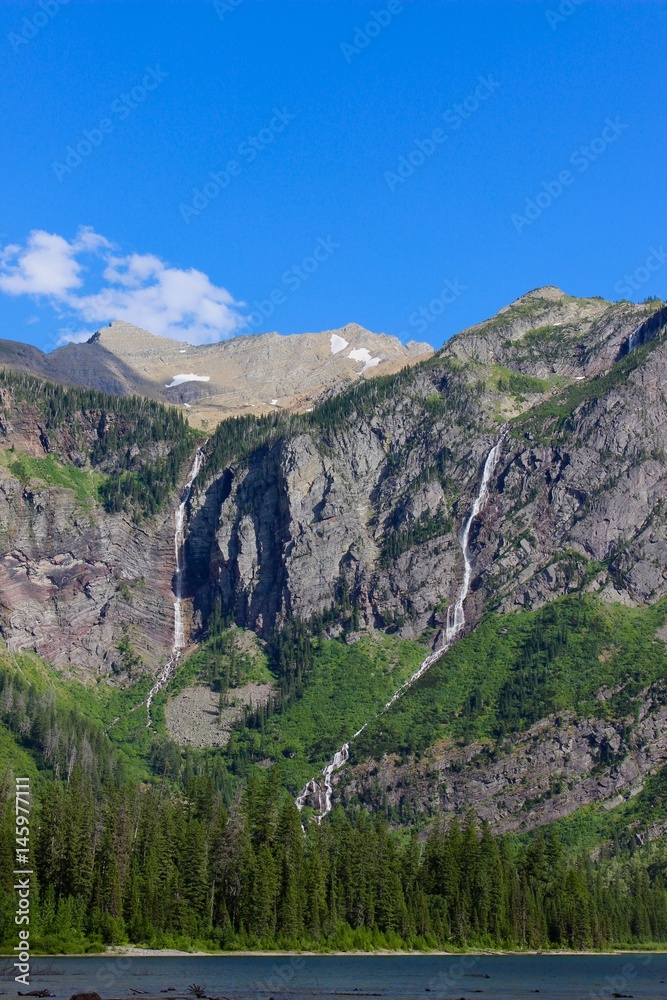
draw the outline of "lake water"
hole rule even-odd
[[[204,986],[208,997],[226,996],[231,1000],[327,997],[384,997],[388,1000],[443,998],[477,1000],[535,1000],[539,995],[550,1000],[593,1000],[621,995],[648,1000],[667,1000],[667,955],[636,954],[608,956],[459,956],[187,957],[104,957],[33,959],[30,989],[49,988],[62,1000],[78,992],[96,991],[104,998],[155,997],[178,1000],[187,996],[190,983]],[[19,986],[13,982],[11,963],[0,960],[0,991],[7,997],[17,996]]]

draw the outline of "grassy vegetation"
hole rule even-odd
[[[129,511],[137,520],[157,513],[182,477],[184,469],[201,440],[201,434],[190,428],[180,410],[138,396],[122,397],[86,389],[72,389],[9,370],[0,369],[0,389],[5,390],[0,407],[13,422],[17,414],[29,413],[39,422],[41,445],[49,452],[44,459],[17,459],[16,474],[23,480],[34,474],[53,479],[53,484],[71,486],[82,496],[91,489],[81,476],[82,470],[67,458],[72,452],[103,476],[93,482],[107,512]],[[67,474],[59,470],[59,466],[68,470]]]
[[[527,332],[522,339],[523,344],[540,350],[549,345],[557,344],[561,344],[567,339],[563,326],[559,327],[551,325],[543,325]]]
[[[492,374],[489,380],[492,391],[509,394],[519,397],[525,394],[540,394],[548,391],[551,387],[551,381],[526,375],[499,365],[489,366]]]
[[[441,738],[500,741],[506,733],[520,732],[548,714],[569,710],[580,716],[622,717],[637,710],[634,701],[644,686],[667,677],[667,649],[654,635],[667,617],[667,599],[644,610],[605,605],[589,597],[563,598],[537,611],[488,616],[471,635],[456,644],[418,683],[411,692],[380,719],[371,724],[353,746],[353,759],[395,752],[403,756],[425,749]],[[594,697],[600,689],[622,687],[605,702]]]
[[[75,466],[62,464],[52,454],[39,458],[6,449],[0,449],[0,462],[24,487],[35,481],[47,487],[73,490],[76,501],[83,506],[95,505],[99,500],[99,488],[105,479],[104,475],[94,469],[83,469]]]
[[[38,778],[39,770],[38,766],[32,755],[17,743],[10,731],[0,724],[0,775],[10,772],[16,776],[29,777],[34,780]]]
[[[246,683],[270,683],[276,679],[269,669],[269,660],[261,642],[233,625],[228,630],[215,632],[204,640],[195,652],[183,662],[167,690],[168,696],[173,696],[191,683],[208,683],[214,690],[222,692]]]
[[[573,383],[561,394],[550,398],[534,407],[527,413],[514,419],[511,423],[511,433],[518,438],[530,433],[541,443],[550,443],[568,427],[568,420],[578,407],[589,400],[602,398],[615,388],[624,384],[632,372],[643,364],[652,351],[665,341],[664,333],[636,349],[616,362],[607,372],[593,379]]]
[[[268,759],[281,761],[283,775],[288,788],[298,790],[326,764],[335,750],[350,737],[387,702],[394,692],[417,668],[427,652],[420,644],[380,634],[363,638],[350,646],[338,640],[314,640],[312,665],[300,697],[288,704],[277,714],[266,714],[254,720],[252,725],[234,732],[226,751],[231,767],[242,770],[253,761]]]
[[[153,735],[146,727],[146,709],[131,711],[147,694],[151,683],[147,677],[131,688],[123,690],[103,682],[85,684],[71,679],[64,679],[34,654],[0,651],[0,720],[4,720],[4,728],[0,725],[6,750],[17,762],[31,758],[34,767],[44,770],[39,733],[35,731],[34,738],[21,733],[21,726],[12,732],[7,713],[2,713],[2,693],[10,687],[49,707],[49,718],[65,732],[69,729],[91,729],[114,757],[121,770],[135,780],[147,780],[150,776],[150,758]],[[111,739],[103,735],[116,718],[120,720],[110,729]]]
[[[146,708],[134,709],[149,692],[148,678],[125,690],[101,682],[91,685],[63,679],[34,654],[0,653],[0,774],[7,768],[51,780],[54,764],[44,760],[44,727],[61,732],[65,743],[70,732],[94,745],[103,769],[112,765],[125,780],[155,782],[166,776],[173,782],[195,772],[213,773],[227,800],[232,792],[228,769],[240,779],[252,772],[255,763],[268,759],[280,762],[282,779],[291,792],[297,791],[324,766],[335,750],[386,703],[399,685],[415,671],[426,653],[424,646],[380,634],[365,637],[349,647],[343,641],[312,639],[312,664],[296,698],[280,699],[236,729],[225,750],[183,751],[168,740],[164,720],[165,701],[189,683],[202,681],[220,689],[250,681],[271,682],[278,688],[279,678],[258,643],[252,653],[244,652],[236,628],[208,640],[185,662],[167,691],[156,696],[152,712],[157,735],[146,727]],[[18,709],[2,712],[3,691],[28,699],[27,725]]]
[[[455,523],[444,505],[434,512],[427,512],[406,527],[397,528],[391,527],[385,532],[379,565],[385,569],[404,552],[431,539],[445,535],[452,531]]]
[[[650,826],[667,820],[667,767],[648,777],[639,793],[612,809],[608,809],[608,803],[588,805],[549,825],[570,854],[589,853],[598,848],[603,857],[629,852],[634,853],[641,845]],[[508,838],[519,843],[527,843],[534,839],[534,833]]]
[[[505,330],[509,329],[517,320],[534,319],[555,306],[551,300],[538,297],[512,303],[506,310],[479,324],[479,328],[482,333],[501,333]],[[578,300],[570,296],[565,296],[560,302],[570,302]]]

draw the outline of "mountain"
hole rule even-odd
[[[524,295],[492,318],[452,338],[439,352],[398,371],[327,394],[309,413],[273,408],[220,422],[206,440],[163,402],[103,394],[110,368],[101,369],[93,389],[62,389],[7,368],[0,382],[0,527],[0,628],[9,652],[33,651],[66,676],[139,703],[166,662],[174,669],[154,701],[157,732],[200,754],[213,745],[233,783],[250,768],[279,766],[292,795],[314,780],[304,804],[321,809],[325,790],[319,770],[363,726],[330,778],[334,803],[385,814],[394,825],[426,825],[440,815],[476,810],[499,834],[561,823],[580,838],[584,813],[595,845],[627,828],[646,840],[667,828],[667,809],[650,789],[667,762],[667,649],[667,342],[667,307],[655,300],[640,305],[574,298],[550,286]],[[179,568],[188,646],[170,659],[175,572],[174,516],[199,447],[205,462],[186,499],[187,536]],[[92,341],[46,357],[124,356],[132,373],[123,389],[139,388],[140,339],[121,351],[122,330],[113,327]],[[128,740],[150,759],[141,713],[121,713],[110,738]],[[291,340],[268,336],[215,345],[229,358],[261,343],[267,351]],[[451,646],[384,712],[391,695],[447,640]],[[363,341],[371,355],[381,343],[356,327],[334,333],[348,341],[344,354]],[[160,375],[151,353],[149,383],[201,366],[166,362]],[[332,334],[320,334],[307,341],[328,362]],[[19,367],[36,371],[37,356],[27,351]]]
[[[205,434],[157,394],[207,390],[208,382],[158,388],[194,365],[156,367],[151,337],[142,373],[140,337],[121,348],[122,329],[47,356],[18,344],[5,347],[13,363],[0,367],[0,805],[0,941],[13,941],[14,774],[31,777],[39,806],[31,823],[40,900],[31,935],[42,950],[81,952],[127,941],[161,947],[288,948],[647,947],[667,939],[667,516],[667,305],[574,298],[548,286],[529,293],[427,357],[380,377],[335,378],[314,405],[266,406],[220,421]],[[331,356],[332,334],[313,339],[328,365],[354,350],[380,350],[367,334],[344,329],[346,348]],[[83,385],[68,388],[62,358],[85,358],[69,365]],[[261,338],[244,338],[224,350],[243,352]]]
[[[224,417],[246,413],[264,413],[277,409],[304,411],[321,399],[363,379],[390,374],[433,354],[430,345],[413,341],[404,346],[397,338],[373,333],[353,323],[339,330],[287,336],[272,334],[243,336],[211,345],[197,346],[156,336],[125,322],[114,322],[94,334],[85,344],[72,343],[45,354],[30,346],[10,341],[0,341],[0,365],[31,373],[65,385],[90,388],[121,395],[139,394],[165,403],[184,407],[192,425],[211,429]]]
[[[192,577],[202,615],[219,598],[245,627],[266,629],[285,612],[307,620],[331,604],[343,577],[356,597],[361,624],[370,628],[398,627],[404,637],[417,637],[434,624],[438,608],[453,603],[463,571],[458,532],[476,491],[485,457],[507,421],[498,476],[487,511],[472,528],[476,573],[469,618],[492,602],[502,610],[539,604],[568,589],[558,562],[564,552],[578,551],[583,561],[613,557],[628,564],[627,582],[642,600],[655,600],[662,592],[662,529],[657,509],[662,493],[660,380],[662,349],[650,354],[637,373],[627,376],[627,344],[639,327],[654,337],[664,322],[664,311],[649,307],[571,299],[548,288],[525,296],[492,320],[455,337],[431,360],[390,380],[368,384],[317,409],[307,423],[248,453],[242,464],[220,476],[215,456],[217,444],[228,433],[224,424],[210,442],[213,461],[193,502],[189,550]],[[613,574],[598,588],[606,594],[615,589]]]

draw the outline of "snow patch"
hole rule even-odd
[[[354,349],[349,353],[348,357],[353,360],[364,362],[364,364],[359,374],[362,374],[369,369],[381,363],[382,359],[379,357],[372,357],[370,351],[365,348],[357,348],[359,349]]]
[[[348,358],[359,361],[366,362],[371,361],[371,353],[365,348],[357,348],[359,349],[354,349],[349,353]]]
[[[336,334],[331,334],[331,353],[334,354],[338,353],[346,348],[349,344],[344,338]]]
[[[165,388],[171,388],[187,382],[208,382],[211,378],[208,376],[201,376],[190,373],[191,374],[180,374],[175,376],[170,384],[165,384]]]
[[[272,399],[271,401],[271,405],[276,406],[278,403],[278,399]]]

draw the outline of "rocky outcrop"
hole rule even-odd
[[[442,814],[461,814],[471,810],[490,823],[495,833],[524,831],[562,818],[586,805],[602,803],[611,809],[641,791],[646,776],[667,764],[667,708],[664,704],[664,693],[645,691],[639,709],[640,722],[634,716],[613,722],[596,719],[577,720],[571,713],[545,718],[524,733],[500,744],[437,745],[420,757],[402,764],[394,755],[353,767],[340,783],[336,793],[346,804],[363,803],[364,808],[389,811],[393,818],[411,820]]]
[[[89,454],[104,431],[123,415],[91,409],[76,415],[75,422],[61,421],[49,428],[39,407],[6,386],[0,392],[0,634],[10,651],[33,650],[61,671],[85,679],[103,675],[125,684],[145,671],[154,674],[169,652],[173,634],[174,512],[176,496],[155,516],[139,524],[127,513],[107,514],[96,494],[95,486],[105,475],[91,468]],[[103,459],[103,468],[114,471],[123,457],[112,452]],[[145,450],[149,458],[163,453],[165,445],[149,442]]]
[[[575,408],[564,424],[548,417],[520,424],[515,437],[508,442],[498,481],[496,547],[484,586],[488,596],[498,599],[504,611],[518,604],[534,606],[584,585],[610,599],[644,603],[655,601],[667,591],[667,535],[665,517],[667,490],[667,345],[661,344],[628,376],[599,395],[593,394]],[[536,435],[543,440],[534,445]]]
[[[32,485],[25,486],[0,469],[0,627],[9,650],[33,650],[57,668],[84,677],[126,672],[118,646],[125,634],[147,670],[154,673],[170,647],[173,624],[173,600],[170,587],[173,570],[172,524],[168,511],[148,532],[138,528],[122,515],[109,517],[94,504],[82,505],[70,489]],[[135,665],[134,679],[141,668]]]
[[[227,691],[223,696],[202,684],[186,687],[167,703],[165,710],[165,722],[169,737],[180,746],[203,748],[224,746],[228,743],[234,727],[243,719],[245,714],[267,706],[276,693],[272,685],[250,682]]]
[[[445,345],[442,351],[464,362],[503,366],[528,375],[546,379],[553,374],[568,377],[591,377],[609,368],[614,361],[628,352],[630,337],[641,327],[648,326],[632,342],[633,346],[643,343],[664,325],[664,319],[652,327],[651,314],[655,313],[655,306],[638,306],[630,302],[610,303],[598,297],[585,299],[571,297],[551,285],[525,294],[490,319],[469,329]]]

